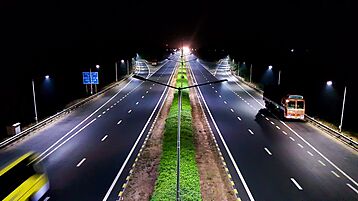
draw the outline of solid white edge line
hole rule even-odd
[[[294,178],[290,178],[291,180],[295,185],[298,189],[302,191],[303,189]]]
[[[45,153],[47,152],[55,146],[66,137],[81,125],[90,118],[102,108],[115,98],[118,94],[124,90],[133,80],[132,78],[131,80],[126,84],[115,94],[103,104],[88,116],[73,128],[58,140],[43,152],[35,159],[39,159],[39,162],[46,158],[48,156],[56,150],[66,142],[69,140],[66,140],[48,154]],[[83,127],[73,135],[68,139],[70,139],[75,135],[76,135],[86,127],[94,121],[97,119],[94,119]],[[138,88],[143,82],[136,87],[134,89]],[[155,71],[156,73],[159,69],[156,71]],[[41,156],[46,155],[43,157]],[[117,102],[119,102],[118,100]]]
[[[83,158],[76,166],[76,167],[80,167],[86,160],[86,158]]]
[[[102,142],[105,141],[108,136],[109,135],[105,135],[101,140]]]
[[[127,157],[121,167],[115,178],[112,183],[105,196],[103,199],[103,201],[107,201],[108,197],[109,197],[121,174],[128,161],[136,147],[143,134],[155,112],[165,93],[166,92],[167,92],[168,87],[165,87],[161,96],[149,118],[142,130],[140,134],[134,144]],[[173,74],[175,71],[175,67],[174,67],[171,75],[167,83],[167,85],[169,84],[173,76]],[[163,103],[164,105],[164,100]]]
[[[243,185],[248,196],[251,201],[255,201],[254,200],[253,196],[244,178],[235,161],[220,131],[212,115],[210,110],[207,105],[205,100],[200,89],[200,87],[197,87],[198,90],[202,100],[211,119],[220,138],[228,154],[230,159],[233,164],[236,171]],[[191,70],[191,65],[190,68],[189,68],[193,78],[197,84],[197,82],[195,76]]]
[[[227,71],[227,73],[228,75],[232,77],[234,77],[234,79],[233,79],[236,84],[243,90],[251,97],[260,105],[263,107],[266,107],[261,103],[255,98],[247,91],[238,83],[236,79],[237,79],[237,78],[229,74],[228,73]]]
[[[329,163],[353,183],[354,183],[354,185],[358,186],[358,183],[342,170],[336,165],[332,162],[307,141],[302,137],[295,131],[284,122],[281,120],[279,121],[285,126],[298,137],[309,146],[317,153]],[[241,88],[248,94],[262,106],[264,107],[264,105],[263,105],[247,91],[241,86],[235,80],[236,84]]]
[[[325,156],[314,147],[308,142],[303,138],[296,132],[285,123],[283,121],[279,121],[288,128],[292,132],[304,142],[310,147],[323,158],[335,168],[343,175],[347,178],[353,183],[357,186],[358,186],[358,183],[342,170],[332,162]]]
[[[350,188],[356,193],[358,194],[358,190],[356,189],[348,183],[345,184]]]
[[[272,153],[268,150],[269,149],[265,147],[264,150],[270,155],[272,155]]]
[[[64,141],[57,146],[52,150],[44,156],[42,158],[42,155],[36,158],[39,159],[39,163],[41,161],[51,154],[64,144],[75,136],[83,130],[88,126],[93,123],[96,119],[94,119],[88,123],[72,135]]]

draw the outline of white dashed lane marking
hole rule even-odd
[[[298,189],[302,191],[303,189],[294,178],[291,178],[291,180],[295,185]]]
[[[121,120],[119,120],[117,124],[118,125],[123,121]]]
[[[254,135],[253,130],[252,132],[249,128],[248,130],[250,133],[250,134]]]
[[[301,148],[305,148],[300,144],[298,142],[298,146],[300,146]]]
[[[325,166],[327,165],[320,160],[317,161],[322,165]]]
[[[340,177],[336,172],[332,171],[330,172],[338,178],[340,178]]]
[[[291,137],[288,137],[293,141],[295,141],[295,139]]]
[[[236,118],[241,121],[241,118],[239,117]]]
[[[281,132],[286,135],[288,134],[284,131]]]
[[[138,103],[140,102],[136,102],[136,105],[140,104]]]
[[[272,155],[272,154],[265,146],[264,150],[270,155]]]
[[[76,167],[80,167],[86,160],[86,158],[83,158],[76,166]]]
[[[312,156],[314,156],[311,152],[307,151],[308,154]]]
[[[109,135],[105,135],[101,140],[102,142],[105,141],[108,136]]]

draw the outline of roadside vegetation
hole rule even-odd
[[[181,130],[180,177],[180,196],[182,200],[202,200],[200,189],[200,180],[199,173],[195,157],[195,150],[190,101],[189,96],[189,90],[182,90]],[[167,119],[166,120],[163,142],[163,147],[162,154],[159,165],[159,175],[157,179],[153,195],[151,199],[152,201],[175,200],[176,196],[176,169],[177,147],[177,131],[178,97],[178,93],[176,90],[172,105]],[[188,82],[185,69],[181,68],[178,72],[176,83],[176,87],[183,87],[188,86]]]

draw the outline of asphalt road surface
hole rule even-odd
[[[219,79],[228,79],[228,82],[200,87],[199,95],[210,124],[229,169],[239,193],[241,200],[276,201],[281,200],[285,201],[304,200],[314,201],[323,200],[351,200],[358,200],[358,157],[357,152],[309,124],[301,121],[281,121],[265,109],[262,95],[247,86],[231,75],[227,60],[221,60],[216,69],[210,68],[197,61],[193,55],[190,63],[193,76],[198,84]]]
[[[166,96],[167,88],[160,85],[129,78],[117,86],[90,101],[73,112],[20,141],[13,144],[0,152],[0,165],[5,163],[28,151],[34,151],[40,154],[40,159],[48,175],[50,183],[50,192],[45,196],[46,200],[96,200],[116,200],[132,164]],[[138,67],[135,72],[139,75],[159,82],[166,83],[172,78],[176,62],[172,60],[165,60],[160,68],[152,69],[143,61],[138,63]],[[177,56],[173,56],[173,60],[177,60]]]

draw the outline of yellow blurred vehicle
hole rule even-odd
[[[25,200],[39,200],[49,189],[49,181],[47,177],[37,159],[37,154],[30,152],[23,155],[12,162],[0,170],[0,200],[6,201]]]

